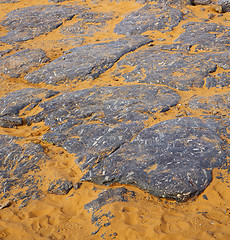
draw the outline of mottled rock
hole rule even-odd
[[[57,94],[59,92],[50,90],[42,89],[38,89],[26,88],[28,89],[24,89],[9,93],[4,97],[0,98],[0,126],[3,127],[12,127],[20,125],[24,124],[23,123],[22,114],[19,118],[18,116],[20,111],[23,110],[27,110],[27,111],[31,110],[39,104],[43,99],[47,99]]]
[[[3,55],[4,56],[6,54],[11,52],[13,50],[11,49],[8,49],[0,51],[0,57],[1,59]],[[0,59],[0,61],[1,61],[1,60]]]
[[[35,83],[43,82],[48,84],[56,85],[68,81],[83,81],[89,79],[94,79],[111,67],[125,54],[138,48],[152,41],[151,39],[144,37],[138,37],[134,38],[123,38],[119,40],[106,43],[102,43],[90,45],[81,46],[70,50],[64,55],[55,60],[36,71],[29,74],[24,77],[28,82]]]
[[[5,19],[0,24],[8,29],[9,31],[6,36],[0,37],[0,42],[4,42],[10,44],[27,40],[32,39],[42,34],[47,33],[57,28],[62,25],[65,20],[69,20],[81,11],[82,7],[78,6],[72,7],[73,6],[51,5],[40,5],[38,6],[33,6],[15,10],[7,14]]]
[[[0,0],[0,4],[5,3],[15,3],[20,1],[14,0]]]
[[[126,202],[131,199],[135,197],[135,192],[131,191],[129,191],[124,187],[121,187],[117,188],[112,188],[105,190],[99,194],[97,198],[84,206],[84,208],[89,210],[92,214],[91,223],[98,227],[99,228],[90,235],[94,235],[97,234],[102,227],[106,227],[110,225],[111,223],[111,219],[115,217],[111,212],[106,210],[107,211],[103,212],[102,208],[108,204],[110,204],[116,202]]]
[[[39,67],[42,63],[46,63],[49,59],[46,55],[44,51],[40,49],[28,49],[20,51],[19,51],[14,54],[11,55],[0,59],[0,73],[2,72],[7,75],[11,77],[16,78],[20,77],[21,74],[25,74],[26,73],[33,67]]]
[[[226,114],[229,115],[230,111],[230,92],[229,92],[225,94],[218,94],[213,96],[203,97],[196,97],[198,96],[193,97],[189,100],[189,104],[188,106],[193,109],[202,109],[207,113],[209,113],[214,110],[217,111],[221,111],[221,112]]]
[[[44,152],[42,146],[37,144],[31,143],[26,144],[20,143],[21,138],[14,137],[5,135],[0,135],[0,185],[1,199],[6,198],[19,200],[23,200],[24,204],[30,199],[38,196],[40,191],[38,188],[38,184],[40,179],[35,177],[36,173],[40,171],[40,164],[49,159]]]
[[[197,52],[203,50],[221,51],[225,51],[230,50],[230,27],[228,27],[214,23],[191,22],[190,22],[188,23],[187,23],[182,26],[185,30],[175,41],[176,42],[180,42],[184,44],[189,44],[195,47],[194,51]]]
[[[64,195],[68,194],[68,193],[73,187],[72,183],[67,180],[63,179],[58,179],[60,180],[54,181],[49,184],[48,193],[59,195]]]
[[[193,0],[192,3],[194,5],[210,5],[212,1],[210,0]]]
[[[115,33],[129,35],[135,35],[143,33],[150,30],[158,30],[162,32],[170,31],[176,26],[177,26],[182,19],[183,16],[180,10],[173,8],[154,5],[148,5],[148,4],[144,6],[144,7],[137,11],[132,13],[126,17],[121,22],[117,24],[114,30]]]
[[[178,102],[180,98],[176,92],[165,87],[159,87],[144,85],[131,85],[133,86],[110,87],[94,88],[63,94],[39,105],[43,110],[35,116],[28,117],[26,121],[29,123],[45,120],[45,124],[50,126],[50,131],[43,136],[45,140],[66,149],[69,153],[76,153],[76,161],[82,170],[90,168],[115,151],[128,141],[130,141],[144,126],[143,121],[154,115],[155,111],[167,111],[171,106],[175,106]]]
[[[211,77],[210,73],[216,72],[217,66],[227,69],[230,69],[229,61],[230,57],[229,53],[208,53],[192,54],[186,53],[180,45],[173,44],[170,49],[170,45],[150,47],[147,49],[137,51],[126,56],[117,63],[117,69],[111,74],[114,76],[122,76],[128,82],[137,82],[155,84],[163,84],[181,90],[188,90],[193,87],[197,87],[199,88],[203,87],[205,78]],[[124,69],[127,69],[127,66],[132,66],[132,70],[126,70],[124,74]],[[174,49],[172,48],[178,45],[178,49]],[[218,80],[212,84],[218,84]]]
[[[230,12],[230,0],[220,0],[214,3],[216,4],[212,7],[218,12],[222,12],[220,13],[225,12]]]
[[[230,84],[230,71],[227,71],[222,73],[218,73],[214,76],[211,76],[206,78],[206,84],[205,84],[207,88],[215,87],[217,88],[221,88],[227,86],[229,86]]]
[[[212,179],[212,168],[216,167],[220,167],[227,163],[226,154],[222,149],[223,141],[204,123],[200,119],[194,118],[179,118],[161,122],[143,130],[130,142],[124,145],[117,151],[102,161],[83,176],[82,181],[91,181],[97,184],[104,184],[108,185],[116,183],[127,184],[133,184],[155,196],[173,199],[179,201],[184,201],[195,195],[200,194],[208,186]]]
[[[70,39],[75,42],[77,42],[82,39],[81,43],[84,42],[84,38],[87,37],[92,37],[94,33],[101,31],[107,24],[106,22],[112,19],[113,15],[110,13],[99,13],[93,12],[89,11],[91,12],[85,12],[78,15],[78,19],[80,19],[74,24],[69,26],[61,27],[61,28],[60,32],[63,34],[68,36],[68,40]],[[67,39],[63,40],[67,42]]]

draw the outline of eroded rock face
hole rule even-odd
[[[213,51],[228,51],[230,48],[230,27],[219,25],[215,23],[190,22],[182,26],[185,30],[185,32],[180,35],[175,41],[176,42],[180,42],[184,44],[189,44],[193,46],[195,46],[195,51],[205,50],[208,51],[212,50]]]
[[[126,202],[135,197],[135,192],[131,191],[129,191],[124,187],[118,187],[120,188],[116,188],[112,189],[112,188],[105,190],[99,194],[97,198],[89,203],[85,204],[84,208],[86,209],[90,212],[92,212],[92,216],[91,221],[97,228],[97,230],[90,235],[94,235],[98,233],[102,227],[106,227],[110,226],[111,222],[111,219],[115,217],[111,212],[106,209],[106,212],[101,209],[108,204],[110,204],[116,202]],[[115,237],[117,233],[112,233],[114,234],[107,236],[110,237]]]
[[[44,51],[40,49],[35,49],[29,50],[31,49],[27,49],[25,50],[16,52],[16,53],[6,57],[0,59],[0,72],[1,72],[13,78],[18,78],[22,74],[26,73],[33,67],[39,67],[42,63],[46,63],[49,59],[46,55]]]
[[[88,89],[60,95],[57,97],[40,105],[43,110],[35,116],[27,117],[27,123],[45,120],[46,125],[50,126],[50,131],[43,136],[45,140],[66,149],[69,153],[76,153],[76,161],[82,170],[90,168],[115,151],[125,143],[129,141],[144,127],[143,122],[153,115],[157,111],[167,111],[171,106],[175,106],[178,102],[180,98],[176,92],[168,88],[143,85],[131,85],[133,86],[108,87]]]
[[[24,144],[20,143],[20,138],[4,135],[0,135],[0,185],[1,199],[8,197],[11,200],[23,200],[21,207],[27,203],[30,198],[35,198],[39,195],[40,191],[38,185],[40,179],[34,177],[36,172],[38,172],[40,169],[39,165],[43,162],[48,159],[41,146],[37,144],[32,143]]]
[[[83,176],[82,181],[91,181],[98,184],[104,184],[109,185],[114,183],[133,184],[157,197],[162,197],[182,201],[200,193],[208,186],[212,179],[211,169],[226,164],[226,154],[222,149],[223,142],[207,125],[197,118],[179,118],[161,122],[141,131],[132,141],[124,145],[117,151],[102,161]]]
[[[75,80],[76,81],[83,81],[89,79],[93,79],[97,78],[100,74],[104,72],[112,66],[125,54],[138,48],[152,41],[151,39],[144,37],[138,37],[134,38],[123,38],[119,40],[107,43],[103,43],[88,45],[83,46],[72,49],[64,55],[41,68],[39,70],[26,75],[25,79],[29,82],[34,83],[38,83],[43,82],[49,84],[56,85],[61,83]]]
[[[43,99],[47,99],[57,94],[59,92],[50,90],[43,89],[39,89],[27,88],[28,89],[24,89],[9,93],[4,97],[0,98],[0,126],[3,127],[11,127],[18,126],[23,124],[23,116],[18,116],[20,111],[23,109],[29,111],[31,110],[39,104],[42,100]]]
[[[229,115],[230,111],[230,92],[223,94],[218,94],[213,96],[207,97],[196,97],[196,96],[190,99],[189,103],[189,107],[193,109],[202,109],[206,111],[206,112],[209,111],[215,110],[216,111],[220,110],[228,115]]]
[[[182,18],[182,14],[180,10],[174,8],[154,5],[148,5],[148,4],[144,6],[144,7],[137,11],[130,14],[115,27],[114,32],[119,34],[132,35],[137,35],[150,30],[158,30],[162,32],[170,31],[171,30],[176,26],[178,25]]]
[[[41,35],[42,34],[47,33],[53,30],[62,25],[64,20],[67,20],[72,18],[82,10],[82,8],[77,6],[73,7],[72,6],[50,5],[41,5],[37,6],[33,6],[15,10],[7,14],[6,19],[1,22],[0,23],[2,26],[6,27],[9,31],[6,36],[0,37],[0,42],[11,44],[18,42],[29,40]]]
[[[166,85],[181,90],[188,90],[194,87],[202,88],[206,78],[211,78],[211,82],[212,86],[217,86],[219,83],[218,77],[209,75],[217,70],[217,66],[221,67],[225,69],[230,69],[229,61],[230,57],[229,53],[209,53],[189,54],[189,49],[187,45],[175,44],[171,45],[150,47],[149,49],[137,51],[126,56],[117,64],[117,69],[113,73],[114,76],[123,76],[127,82],[137,82]],[[135,68],[129,72],[122,73],[122,70],[127,66],[132,66]],[[222,85],[228,85],[228,80],[222,81]],[[210,86],[209,82],[206,83]]]

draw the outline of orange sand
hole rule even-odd
[[[80,189],[76,190],[72,189],[66,196],[60,196],[48,194],[39,200],[33,201],[19,211],[20,202],[13,202],[7,207],[0,209],[0,239],[16,240],[51,239],[70,239],[78,240],[99,239],[102,234],[107,232],[107,236],[116,232],[118,240],[122,239],[165,240],[209,240],[213,239],[224,240],[230,240],[230,177],[226,171],[215,169],[213,173],[213,181],[202,195],[185,203],[179,203],[158,199],[132,186],[126,186],[128,190],[132,190],[137,193],[137,197],[125,203],[115,203],[106,205],[103,210],[110,211],[116,217],[111,220],[111,226],[101,228],[99,234],[89,235],[97,229],[91,222],[91,213],[84,209],[84,205],[96,198],[106,187],[96,185],[92,183],[83,183]],[[46,192],[49,181],[63,177],[77,184],[83,174],[74,162],[74,155],[68,153],[64,150],[41,140],[41,136],[50,129],[42,123],[10,129],[0,128],[0,134],[6,134],[25,137],[26,142],[33,142],[41,144],[51,160],[41,166],[41,173],[45,180],[40,189]],[[112,1],[106,0],[100,1],[96,4],[87,0],[78,3],[86,6],[90,6],[94,12],[113,12],[116,17],[108,21],[108,25],[101,31],[92,37],[87,38],[85,44],[101,41],[117,39],[123,37],[113,33],[113,28],[129,13],[142,7],[142,5],[133,1]],[[58,86],[53,86],[42,84],[29,84],[21,77],[16,79],[5,77],[5,81],[1,83],[0,97],[12,91],[28,87],[71,91],[88,88],[94,86],[117,86],[126,84],[122,78],[113,78],[110,73],[116,69],[116,63],[114,66],[95,80],[76,84],[66,84]],[[230,13],[226,13],[221,17],[216,17],[217,13],[209,6],[189,6],[182,11],[190,10],[193,14],[189,19],[183,21],[170,32],[162,33],[158,31],[149,31],[145,33],[155,40],[153,45],[163,44],[155,39],[166,38],[165,44],[170,44],[184,31],[180,26],[189,21],[200,21],[211,13],[216,15],[209,21],[230,26]],[[202,116],[202,111],[189,109],[187,105],[189,97],[195,96],[210,96],[220,93],[228,92],[229,88],[225,87],[221,89],[194,89],[187,92],[177,91],[181,98],[181,103],[164,113],[156,113],[156,119],[146,120],[146,127],[161,121],[176,118],[178,114],[185,117],[187,111],[198,117]],[[65,51],[73,47],[67,44],[62,44],[59,40],[67,37],[63,35],[57,29],[49,33],[19,44],[22,49],[31,48],[42,48],[52,60],[58,58]],[[0,4],[0,21],[4,19],[5,15],[12,10],[29,6],[43,4],[53,4],[45,0],[22,0],[18,3],[6,4]],[[13,47],[12,46],[0,43],[0,51]],[[64,25],[70,25],[76,22],[78,18],[74,17],[73,19],[64,23]],[[0,26],[0,37],[6,34],[7,30]],[[221,174],[225,176],[224,180],[215,178]],[[39,111],[38,107],[28,114],[33,114]],[[78,1],[69,1],[61,4],[72,4]],[[217,72],[224,72],[222,68],[218,68]],[[203,198],[204,193],[209,200]],[[8,204],[7,200],[0,204]],[[128,65],[126,71],[131,71]],[[224,114],[220,110],[217,114]],[[39,129],[33,128],[40,125]],[[201,11],[202,7],[206,11]]]

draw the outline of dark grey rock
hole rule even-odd
[[[104,13],[88,12],[84,12],[80,14],[79,13],[78,18],[79,20],[74,24],[69,26],[61,27],[61,28],[60,32],[63,34],[68,36],[68,39],[71,38],[71,40],[75,40],[75,42],[79,41],[79,38],[82,39],[81,43],[84,42],[84,38],[87,37],[92,37],[94,33],[95,33],[102,30],[107,24],[106,22],[112,19],[113,15],[110,13]],[[73,36],[73,38],[70,37]]]
[[[69,50],[69,52],[48,64],[36,71],[29,74],[24,77],[29,82],[34,83],[38,83],[43,82],[48,84],[56,85],[68,81],[83,81],[89,79],[94,79],[111,67],[125,54],[138,48],[152,41],[151,39],[144,37],[137,37],[133,38],[123,38],[119,40],[106,43],[102,43],[90,45],[86,45]]]
[[[83,176],[82,181],[91,181],[97,184],[103,184],[110,185],[115,183],[128,184],[133,184],[155,196],[184,201],[195,195],[200,194],[208,186],[212,179],[212,168],[223,166],[227,161],[226,154],[222,149],[223,141],[204,123],[200,119],[194,118],[179,118],[158,123],[151,127],[142,130],[131,142],[124,145],[117,151],[102,161]]]
[[[137,51],[126,56],[117,63],[117,69],[111,74],[115,76],[122,76],[128,82],[136,82],[165,85],[182,90],[188,90],[193,87],[202,88],[205,82],[205,78],[211,77],[210,73],[216,72],[217,66],[227,69],[230,69],[229,61],[230,57],[228,52],[224,53],[202,53],[194,55],[184,51],[185,47],[188,48],[188,46],[184,46],[184,48],[179,44],[174,44],[170,48],[170,45],[150,47],[148,49]],[[125,66],[131,66],[134,68],[130,72],[126,71],[123,74]],[[218,80],[212,84],[218,84]],[[225,80],[225,84],[229,83]]]
[[[225,12],[230,12],[230,0],[220,0],[214,3],[216,4],[213,6],[214,8],[217,12],[222,12],[220,13]]]
[[[111,212],[107,210],[103,212],[102,208],[108,204],[111,204],[115,202],[126,202],[131,199],[135,197],[135,192],[131,191],[129,191],[124,187],[121,187],[117,188],[112,188],[105,190],[98,195],[98,198],[85,205],[84,208],[89,210],[92,214],[91,222],[95,225],[98,229],[91,234],[92,235],[93,235],[97,234],[102,227],[106,227],[110,225],[111,223],[111,219],[115,217]]]
[[[159,5],[165,4],[169,6],[173,6],[175,5],[181,7],[188,5],[194,4],[192,2],[192,0],[159,0],[155,1],[156,0],[152,0],[149,2],[153,1],[153,2],[157,2],[158,6]],[[148,2],[150,1],[146,1]]]
[[[209,5],[213,2],[210,0],[193,0],[192,3],[194,5]]]
[[[18,117],[3,116],[5,117],[0,117],[0,127],[9,128],[14,128],[12,127],[23,125],[23,121],[22,118]]]
[[[227,86],[229,86],[230,84],[230,71],[226,71],[226,72],[216,74],[215,76],[211,76],[207,78],[206,79],[206,84],[205,84],[207,88],[215,87],[217,88],[221,88]]]
[[[43,136],[45,140],[66,149],[69,153],[76,153],[76,161],[82,170],[90,168],[121,147],[125,142],[129,141],[144,127],[143,122],[153,115],[157,111],[166,111],[171,107],[176,105],[180,99],[176,92],[165,87],[159,87],[144,85],[131,85],[133,86],[109,87],[95,88],[63,94],[39,105],[43,110],[36,115],[26,119],[27,123],[36,122],[44,120],[46,125],[50,126],[50,131]]]
[[[0,59],[0,73],[2,72],[7,75],[11,77],[16,78],[20,77],[21,74],[25,74],[26,73],[33,67],[39,67],[42,63],[46,63],[49,59],[46,55],[44,51],[40,49],[27,49],[25,50],[19,51],[12,55]]]
[[[230,93],[225,93],[227,94],[218,94],[213,96],[205,97],[194,97],[189,100],[189,102],[188,106],[193,109],[199,109],[203,110],[203,122],[204,120],[208,126],[222,138],[224,139],[226,138],[230,139],[230,133],[229,129],[230,123],[229,115],[230,111]],[[229,146],[225,145],[229,148],[230,150]]]
[[[19,113],[22,109],[26,110],[30,110],[37,106],[43,99],[47,99],[57,94],[59,92],[50,90],[42,89],[38,89],[26,88],[28,89],[24,89],[9,93],[4,97],[0,98],[0,126],[5,127],[11,127],[18,126],[23,124],[23,120],[22,118],[23,116],[18,117]]]
[[[211,113],[209,112],[213,110],[217,111],[221,111],[221,112],[226,114],[229,115],[230,111],[230,92],[229,92],[225,94],[218,94],[213,96],[205,97],[196,97],[198,96],[193,97],[189,100],[189,104],[188,106],[193,109],[202,109],[207,113]]]
[[[11,52],[13,50],[11,49],[8,49],[0,51],[0,57],[1,59],[3,55],[4,56],[6,54]],[[1,60],[0,59],[0,61],[1,61]]]
[[[185,30],[175,41],[176,42],[180,42],[184,44],[189,44],[193,46],[195,46],[195,51],[205,50],[220,51],[225,51],[230,50],[230,27],[228,27],[214,23],[191,22],[190,22],[188,23],[187,23],[182,26]]]
[[[73,187],[72,183],[67,180],[63,179],[58,179],[60,180],[54,181],[49,184],[48,193],[59,195],[64,195],[68,194],[68,193]]]
[[[0,185],[1,199],[6,198],[13,200],[23,200],[25,205],[29,199],[34,198],[38,196],[40,192],[38,185],[41,179],[38,178],[38,173],[40,170],[40,164],[44,163],[48,158],[44,152],[42,146],[37,144],[32,143],[24,144],[20,143],[21,138],[14,137],[5,135],[0,135]],[[14,189],[15,194],[12,193],[12,189]]]
[[[70,6],[54,5],[41,5],[37,6],[33,6],[15,10],[7,14],[6,18],[0,24],[8,29],[9,31],[6,36],[0,37],[0,42],[4,42],[10,44],[27,40],[32,39],[42,34],[47,33],[57,28],[63,24],[63,21],[70,19],[81,11],[83,7],[77,6],[73,6],[75,7]]]
[[[151,30],[158,30],[162,32],[170,31],[176,26],[177,26],[182,19],[183,16],[181,11],[177,9],[169,7],[165,7],[154,5],[148,5],[148,4],[144,6],[144,7],[137,11],[132,13],[126,17],[121,22],[117,24],[114,30],[115,33],[129,35],[136,35]]]
[[[0,4],[5,3],[15,3],[20,1],[14,0],[0,0]]]

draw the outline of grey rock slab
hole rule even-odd
[[[62,25],[65,20],[69,20],[77,14],[82,11],[82,7],[75,5],[76,6],[50,5],[41,5],[37,6],[33,6],[14,10],[7,14],[5,19],[0,22],[0,24],[10,31],[4,36],[0,37],[0,42],[11,44],[18,42],[29,40],[41,35],[42,34],[47,33],[57,28]]]
[[[45,140],[66,149],[69,153],[76,153],[76,161],[82,170],[91,168],[110,154],[122,146],[125,142],[129,141],[144,127],[143,122],[151,116],[157,111],[167,111],[171,107],[176,105],[180,99],[179,95],[174,91],[168,88],[144,85],[131,85],[133,86],[110,87],[106,87],[87,89],[59,95],[51,100],[38,105],[43,109],[39,114],[26,118],[27,123],[43,121],[44,119],[46,125],[50,126],[50,131],[43,136]]]
[[[193,109],[202,109],[207,113],[209,113],[211,111],[220,111],[226,114],[227,115],[229,115],[230,111],[230,92],[223,94],[219,94],[207,97],[201,97],[195,96],[190,99],[189,102],[188,106]]]
[[[20,142],[21,138],[14,137],[5,135],[0,135],[0,185],[1,199],[8,198],[12,200],[23,200],[24,204],[31,198],[35,198],[39,195],[40,191],[38,187],[38,184],[40,180],[38,176],[37,174],[40,170],[40,164],[44,163],[48,158],[43,149],[41,145],[32,143],[25,144]],[[14,194],[12,193],[11,189],[14,189]],[[34,177],[36,175],[38,178]]]
[[[0,4],[7,3],[15,3],[20,1],[12,0],[0,0]]]
[[[124,145],[117,151],[102,161],[83,176],[82,181],[91,181],[97,184],[101,184],[110,185],[115,183],[128,184],[134,185],[144,190],[157,197],[162,197],[179,201],[184,201],[195,195],[201,194],[210,183],[212,179],[212,168],[224,166],[227,161],[226,154],[222,149],[223,141],[204,123],[199,118],[187,118],[179,118],[161,122],[143,130],[130,142]]]
[[[43,99],[47,99],[59,93],[56,91],[48,90],[44,89],[40,89],[26,88],[28,89],[23,89],[16,91],[10,93],[5,96],[0,98],[0,126],[3,127],[12,127],[16,126],[21,125],[23,124],[23,120],[21,115],[19,116],[20,111],[24,109],[25,110],[31,110],[39,104]]]
[[[102,30],[107,24],[106,22],[110,20],[114,17],[113,14],[109,13],[99,13],[88,11],[90,12],[84,12],[79,14],[78,17],[79,20],[74,24],[69,26],[61,27],[60,32],[63,34],[68,36],[69,39],[71,35],[72,36],[76,38],[76,39],[88,37],[92,37],[94,33],[95,33]]]
[[[230,50],[230,27],[225,26],[214,23],[191,22],[190,22],[188,23],[187,23],[182,26],[185,30],[175,41],[176,42],[180,42],[184,44],[189,44],[193,46],[195,46],[195,51],[205,50],[220,51],[226,51]]]
[[[116,188],[113,188],[107,189],[100,193],[96,199],[86,204],[85,204],[84,208],[88,210],[90,212],[92,212],[92,216],[91,221],[97,228],[98,229],[91,234],[92,235],[93,235],[97,234],[102,227],[106,227],[110,226],[111,222],[111,219],[115,217],[111,212],[106,209],[104,212],[102,208],[107,206],[107,204],[111,204],[115,202],[128,202],[131,198],[135,198],[135,192],[127,190],[125,187],[120,187]]]
[[[146,49],[137,51],[126,56],[117,63],[117,69],[111,74],[115,76],[122,76],[126,82],[135,82],[166,85],[181,90],[188,90],[194,87],[202,88],[205,83],[205,79],[214,76],[209,75],[217,70],[217,66],[221,67],[225,69],[230,69],[229,61],[230,57],[229,52],[219,53],[208,53],[190,54],[186,48],[189,49],[188,45],[183,46],[179,44],[174,44],[172,45],[150,47]],[[123,72],[128,66],[132,66],[133,70]],[[213,86],[219,85],[218,80],[212,82]],[[225,80],[225,84],[229,83]]]
[[[211,76],[206,78],[205,86],[208,88],[216,87],[217,88],[221,88],[227,86],[229,86],[230,84],[230,71],[227,71],[222,73],[218,73],[214,76]]]
[[[73,187],[72,183],[70,181],[63,179],[59,179],[55,181],[53,181],[49,184],[48,193],[59,195],[64,195],[68,194],[68,193]]]
[[[55,60],[36,71],[28,74],[24,78],[29,82],[34,83],[38,83],[43,82],[47,84],[57,85],[61,83],[75,80],[76,81],[83,81],[89,79],[94,79],[111,67],[124,55],[152,41],[151,39],[144,37],[137,37],[135,38],[123,38],[116,41],[112,41],[107,43],[101,43],[83,46],[75,48],[70,50],[64,55]]]
[[[174,27],[178,25],[182,19],[183,16],[181,11],[178,9],[170,7],[163,6],[151,5],[146,4],[144,7],[137,11],[132,13],[126,17],[121,22],[117,24],[114,30],[114,32],[118,34],[131,35],[137,35],[145,32],[151,30],[158,30],[162,32],[171,31]]]
[[[20,51],[19,51],[14,54],[11,55],[0,59],[0,74],[1,72],[13,78],[17,78],[26,73],[32,68],[34,67],[38,67],[43,63],[45,63],[49,61],[49,59],[46,55],[44,51],[40,49],[28,49]]]
[[[230,0],[220,0],[216,2],[213,2],[216,4],[212,7],[218,12],[224,13],[226,12],[230,12]]]

